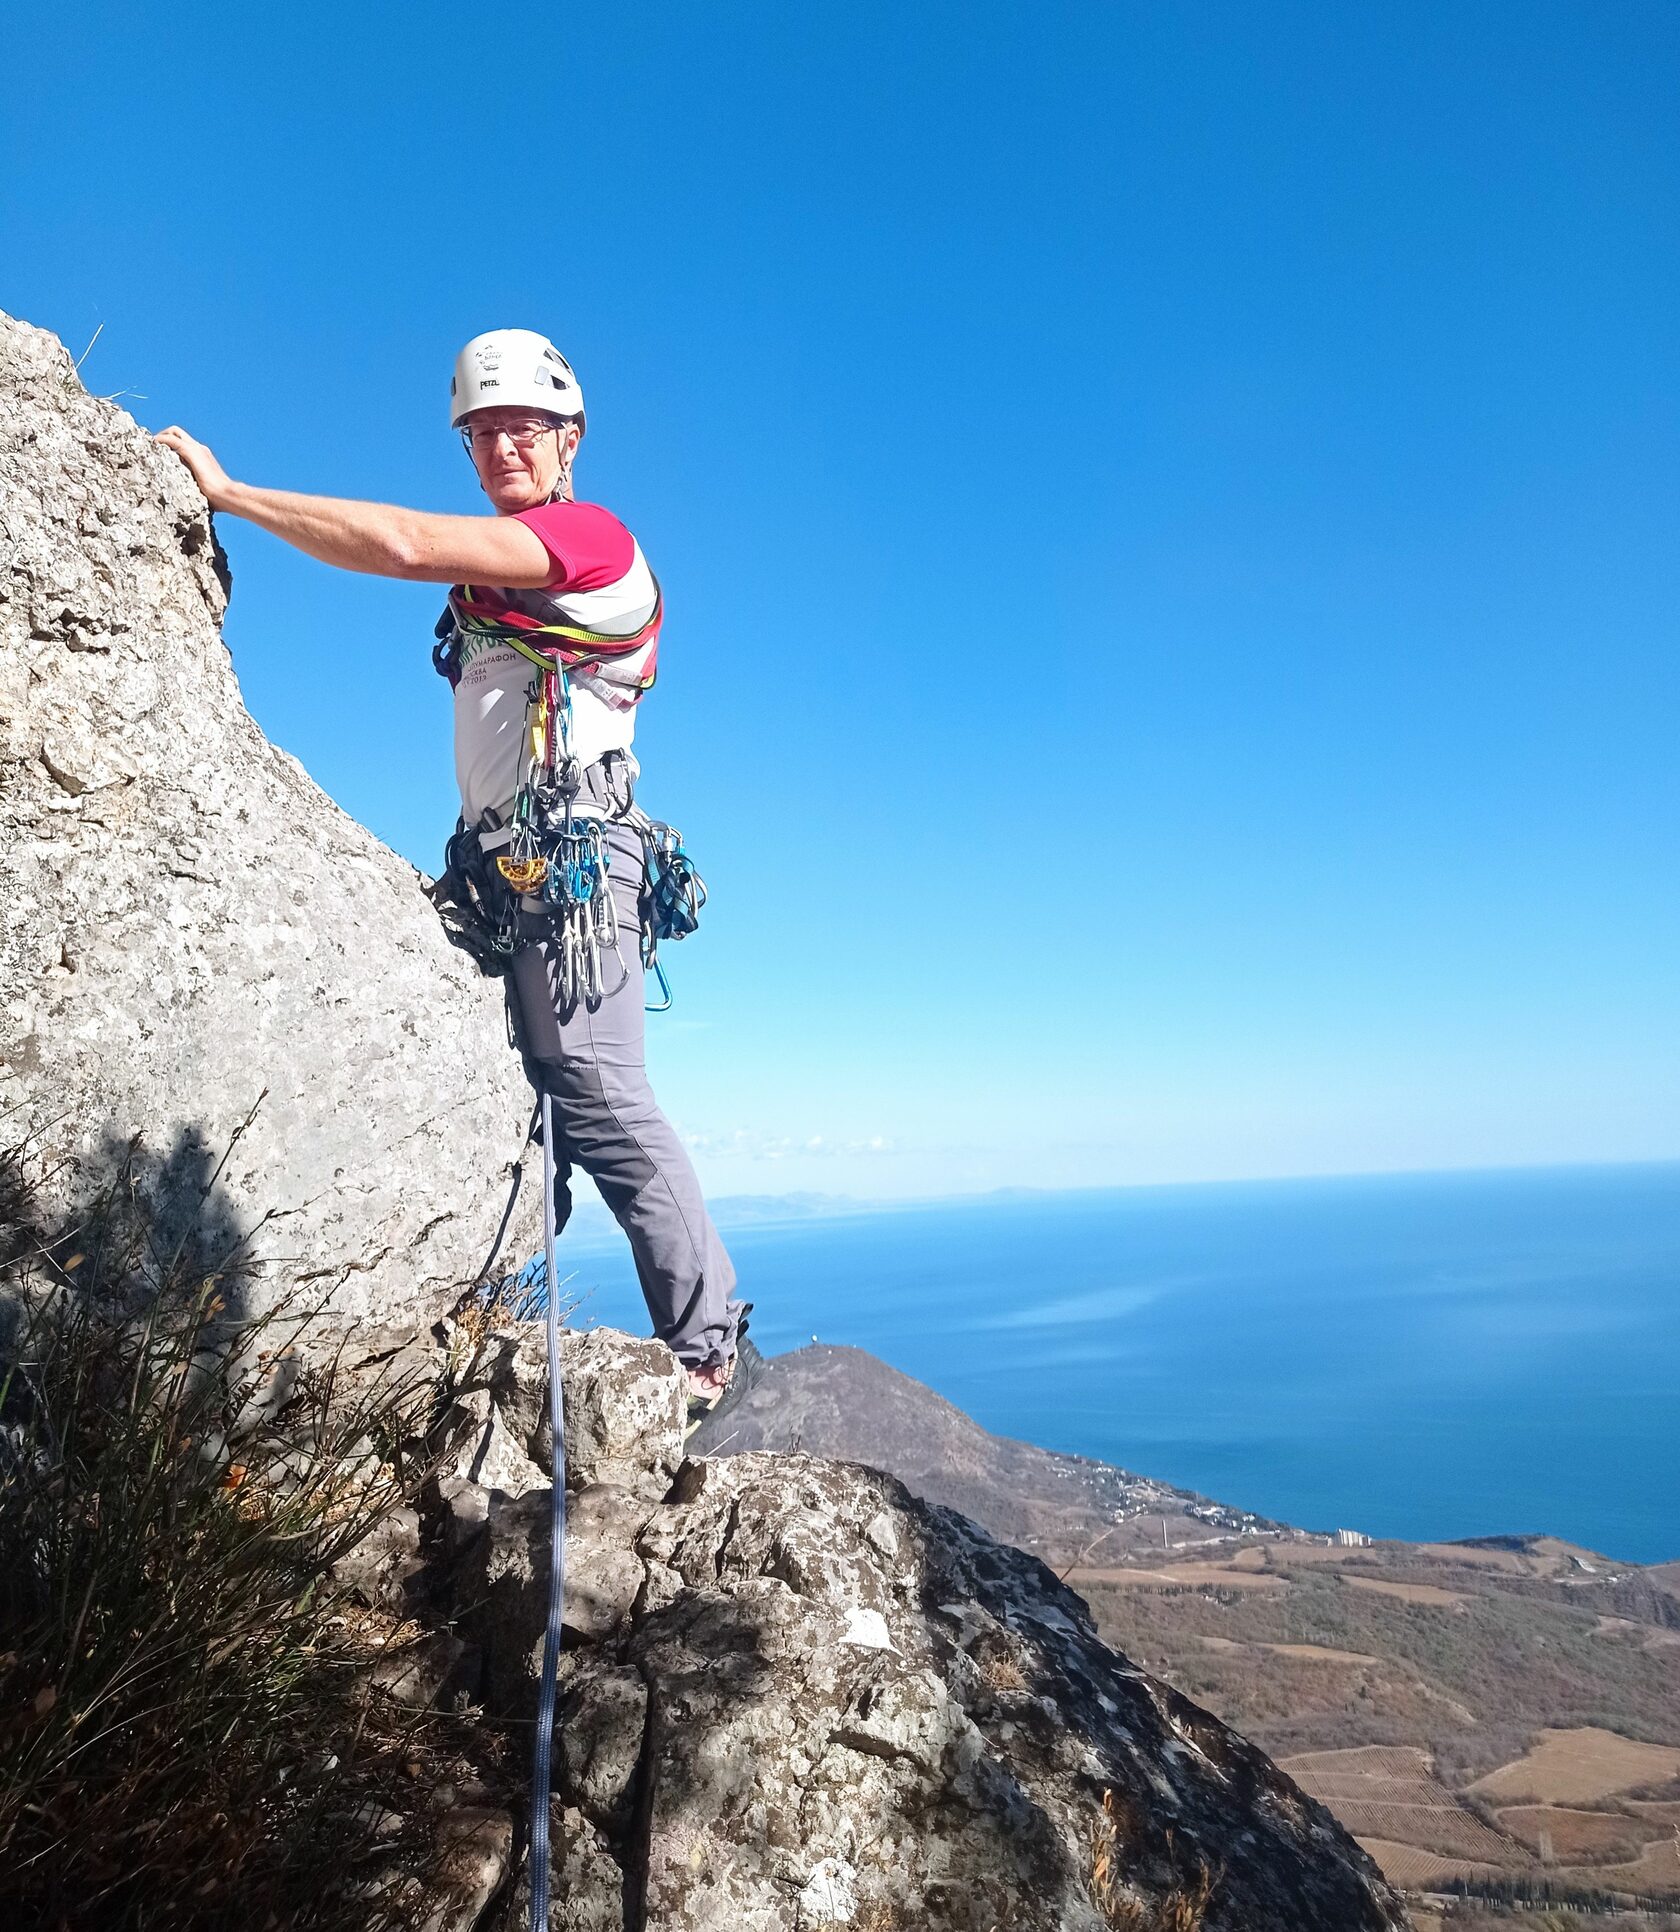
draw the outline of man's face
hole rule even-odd
[[[560,479],[565,458],[575,449],[579,433],[573,424],[557,424],[526,408],[490,407],[471,411],[464,429],[481,486],[499,514],[515,514],[548,501]]]

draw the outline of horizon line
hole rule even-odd
[[[1062,1187],[1008,1183],[989,1188],[943,1193],[909,1193],[901,1195],[858,1195],[803,1188],[745,1191],[707,1196],[713,1210],[726,1214],[731,1204],[809,1205],[804,1218],[820,1218],[820,1208],[832,1207],[841,1212],[879,1212],[961,1204],[984,1205],[1015,1197],[1059,1198],[1080,1195],[1258,1186],[1277,1186],[1527,1175],[1680,1167],[1680,1154],[1627,1159],[1591,1158],[1556,1161],[1466,1164],[1458,1167],[1380,1168],[1221,1176],[1161,1181],[1105,1181]]]

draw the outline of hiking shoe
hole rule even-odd
[[[764,1360],[755,1346],[738,1328],[736,1350],[716,1391],[694,1391],[689,1395],[685,1442],[706,1421],[723,1416],[736,1407],[756,1381]]]
[[[690,1382],[687,1402],[688,1414],[691,1421],[712,1411],[721,1402],[735,1376],[737,1357],[733,1355],[725,1365],[712,1364],[702,1369],[689,1369]]]

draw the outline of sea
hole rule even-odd
[[[1299,1527],[1420,1540],[1547,1532],[1628,1563],[1680,1557],[1680,1163],[1001,1194],[868,1209],[837,1203],[780,1217],[762,1202],[717,1212],[766,1355],[818,1340],[861,1347],[933,1388],[993,1432],[1114,1464]],[[632,1265],[617,1229],[582,1218],[562,1248],[574,1321],[648,1330]]]

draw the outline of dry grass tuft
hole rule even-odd
[[[979,1674],[983,1682],[993,1691],[999,1693],[1014,1693],[1024,1691],[1027,1687],[1027,1680],[1015,1661],[1007,1655],[999,1655],[988,1659],[981,1665]]]
[[[374,1385],[345,1393],[333,1363],[289,1373],[277,1398],[269,1325],[237,1319],[237,1245],[217,1258],[152,1222],[130,1166],[68,1239],[40,1235],[21,1158],[0,1153],[0,1599],[0,1923],[124,1931],[281,1926],[300,1932],[370,1932],[382,1922],[364,1882],[397,1848],[372,1836],[410,1762],[432,1756],[445,1724],[396,1712],[358,1683],[367,1655],[333,1569],[408,1494],[420,1472],[404,1464],[402,1446],[425,1428],[416,1389]]]
[[[878,1899],[863,1903],[851,1922],[853,1932],[908,1932],[909,1923],[901,1914],[897,1905]]]
[[[1153,1901],[1140,1900],[1128,1884],[1123,1871],[1123,1854],[1128,1842],[1135,1842],[1136,1824],[1129,1801],[1111,1789],[1104,1792],[1101,1811],[1091,1826],[1087,1875],[1087,1892],[1112,1932],[1201,1932],[1219,1878],[1201,1861],[1187,1886],[1176,1886]]]

